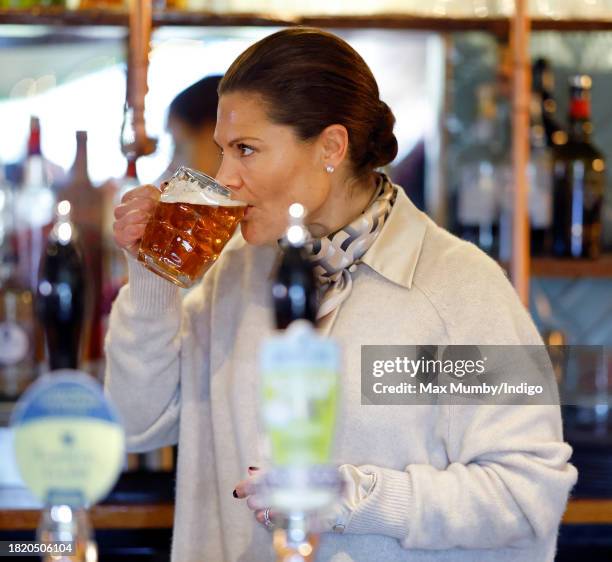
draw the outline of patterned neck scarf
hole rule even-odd
[[[314,239],[305,245],[314,266],[314,271],[319,284],[319,304],[317,319],[322,319],[341,305],[349,297],[352,287],[351,273],[355,271],[363,256],[371,246],[381,231],[398,193],[386,174],[380,174],[377,189],[369,204],[360,216],[341,229],[321,239]]]

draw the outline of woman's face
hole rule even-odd
[[[287,224],[287,209],[293,203],[298,202],[304,205],[309,217],[313,220],[330,195],[331,185],[326,173],[322,146],[317,140],[310,142],[301,141],[295,134],[292,127],[272,123],[267,116],[263,102],[257,94],[235,92],[222,95],[219,101],[217,121],[214,138],[224,154],[216,179],[236,192],[237,197],[248,204],[241,227],[243,236],[248,243],[258,245],[273,243],[284,235]]]

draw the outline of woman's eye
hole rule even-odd
[[[247,145],[243,144],[238,144],[237,147],[241,154],[241,156],[245,156],[243,157],[249,156],[254,153],[254,149],[251,147]]]

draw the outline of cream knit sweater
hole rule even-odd
[[[353,276],[353,292],[326,329],[343,346],[342,413],[337,432],[336,460],[346,475],[363,480],[360,492],[344,501],[345,533],[323,533],[318,562],[553,562],[558,526],[577,472],[568,461],[572,450],[563,441],[559,407],[549,406],[362,406],[360,392],[360,348],[361,344],[434,345],[457,344],[541,344],[534,325],[498,265],[473,246],[452,236],[415,208],[401,190],[385,227]],[[271,536],[256,520],[244,502],[231,497],[235,484],[247,476],[247,466],[262,466],[257,433],[257,353],[261,340],[271,331],[272,313],[268,295],[270,273],[277,255],[275,248],[249,246],[237,235],[197,288],[182,299],[177,289],[130,259],[130,278],[114,304],[106,344],[107,357],[106,390],[123,416],[130,451],[143,451],[179,442],[175,521],[172,562],[272,562]]]

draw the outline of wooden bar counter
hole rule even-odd
[[[95,529],[115,529],[119,530],[140,529],[172,529],[173,522],[174,506],[170,504],[152,504],[150,505],[99,505],[92,508],[89,513],[91,522]],[[0,531],[21,530],[35,530],[40,520],[40,510],[0,510]]]
[[[90,514],[93,526],[97,529],[171,529],[173,522],[174,505],[170,504],[161,503],[148,505],[98,505],[91,509]],[[563,518],[563,525],[612,525],[612,499],[571,499]],[[34,530],[39,522],[40,514],[39,510],[21,509],[0,511],[0,531],[23,530]]]

